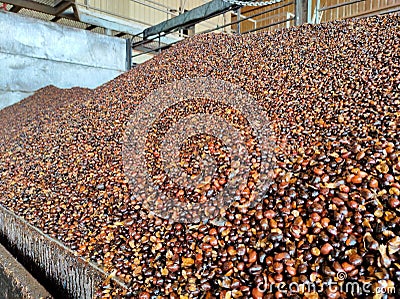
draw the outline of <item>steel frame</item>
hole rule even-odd
[[[233,25],[237,25],[239,29],[241,24],[246,21],[253,22],[256,28],[243,32],[238,32],[243,34],[272,27],[283,23],[295,20],[298,25],[305,22],[319,24],[324,12],[346,6],[366,1],[367,0],[352,0],[324,7],[320,7],[320,0],[313,5],[311,0],[292,0],[266,10],[264,5],[263,11],[250,15],[249,12],[256,11],[262,7],[252,8],[245,12],[238,6],[234,6],[214,14],[209,14],[210,17],[226,13],[227,9],[232,14],[237,16],[236,20],[222,25],[218,25],[213,28],[205,30],[199,33],[207,33],[220,30]],[[160,31],[147,29],[139,34],[134,35],[124,31],[122,26],[120,31],[114,31],[114,36],[119,37],[128,37],[133,51],[141,51],[142,53],[133,55],[132,58],[145,54],[153,53],[157,53],[167,48],[176,43],[169,40],[161,41],[166,36],[201,22],[208,22],[202,17],[193,19],[189,21],[185,14],[189,14],[184,11],[187,0],[181,0],[180,12],[173,12],[165,5],[158,3],[154,0],[129,0],[131,1],[158,10],[176,18],[180,17],[182,19],[181,23],[178,22],[172,27],[163,31],[163,27],[159,26]],[[88,20],[84,21],[80,20],[79,11],[80,6],[103,13],[128,20],[129,18],[92,6],[88,0],[83,4],[76,4],[74,0],[56,0],[53,5],[48,5],[34,1],[24,0],[0,0],[0,2],[11,5],[10,11],[16,13],[22,9],[26,9],[55,16],[49,21],[56,22],[62,19],[69,19],[75,21],[86,23],[85,29],[89,31],[99,27],[106,28],[106,24],[91,24]],[[290,5],[294,5],[295,14],[289,12],[284,19],[261,27],[256,26],[260,21],[255,18],[267,14]],[[400,3],[365,11],[349,16],[345,16],[345,18],[360,17],[365,17],[373,15],[400,12]],[[151,33],[157,32],[151,38]],[[205,3],[211,3],[208,1],[204,0]],[[147,35],[143,34],[147,31]],[[149,24],[142,24],[149,26]]]

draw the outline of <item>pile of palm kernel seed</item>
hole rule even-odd
[[[372,291],[377,287],[400,287],[400,17],[389,16],[302,26],[271,33],[261,32],[239,36],[220,34],[201,35],[184,41],[151,60],[93,91],[79,89],[70,91],[47,88],[18,104],[0,111],[0,203],[24,218],[50,236],[58,239],[82,256],[91,260],[129,286],[129,291],[120,290],[107,281],[99,287],[98,296],[105,298],[271,298],[345,298],[349,295],[337,288],[325,288],[318,294],[312,290],[265,289],[260,283],[276,284],[280,282],[301,284],[310,283],[320,286],[325,282],[331,281],[343,284],[337,273],[345,273],[346,281],[370,282]],[[216,226],[210,222],[199,224],[171,223],[149,213],[132,194],[123,169],[121,153],[124,130],[130,116],[142,99],[154,89],[174,80],[200,76],[220,79],[236,84],[254,96],[265,109],[276,146],[272,184],[260,204],[246,210],[233,205],[226,212],[224,225]]]

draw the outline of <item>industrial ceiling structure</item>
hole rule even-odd
[[[379,14],[396,13],[400,12],[400,0],[268,0],[264,1],[246,0],[213,0],[191,1],[192,5],[190,8],[187,0],[177,0],[175,6],[165,4],[164,0],[124,0],[116,4],[127,3],[134,6],[133,11],[138,10],[142,7],[159,12],[160,18],[150,17],[145,20],[129,15],[124,15],[114,8],[110,8],[110,4],[100,0],[2,0],[3,8],[9,11],[60,24],[127,39],[131,41],[134,64],[136,58],[145,56],[150,57],[184,38],[194,34],[215,31],[235,32],[240,34],[261,30],[273,29],[308,23],[317,23],[334,19],[354,17],[364,17]],[[229,21],[213,23],[209,22],[208,26],[203,26],[201,30],[189,30],[200,24],[206,24],[207,20],[229,14]],[[154,24],[156,20],[162,20]]]

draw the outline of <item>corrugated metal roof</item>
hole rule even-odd
[[[31,17],[36,18],[47,21],[50,21],[55,16],[47,14],[31,10],[23,8],[18,12],[18,13],[23,15]]]
[[[46,5],[53,7],[54,7],[61,3],[62,2],[64,1],[62,0],[31,0],[31,1]]]

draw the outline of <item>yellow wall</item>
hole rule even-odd
[[[373,13],[380,9],[396,5],[400,6],[400,0],[367,0],[355,3],[337,8],[331,9],[320,13],[320,22],[325,22],[340,19],[355,17],[361,14],[369,13]],[[257,28],[258,28],[281,21],[286,19],[295,13],[295,6],[294,4],[278,9],[272,12],[252,18],[257,21]],[[245,16],[250,17],[260,12],[269,10],[274,7],[278,7],[285,3],[293,2],[289,0],[265,7],[261,7],[256,9],[253,7],[248,7],[242,8],[242,12]],[[341,3],[349,2],[351,0],[320,0],[320,8],[332,6]],[[254,22],[246,21],[241,24],[241,33],[254,29]],[[273,30],[287,26],[286,22],[282,24],[272,26],[264,30]],[[316,0],[312,0],[312,18],[315,14],[315,10]],[[235,24],[232,29],[237,30],[237,26]],[[290,25],[294,25],[294,21],[290,21]],[[236,20],[236,16],[232,19]]]
[[[368,12],[372,12],[380,8],[388,7],[392,5],[400,5],[400,0],[364,0],[366,1],[359,2],[323,12],[321,18],[321,22],[330,21],[336,19],[341,19],[345,18],[354,17],[362,13]],[[340,3],[348,2],[348,0],[326,0],[328,1],[321,0],[321,7],[325,7],[333,5]]]

